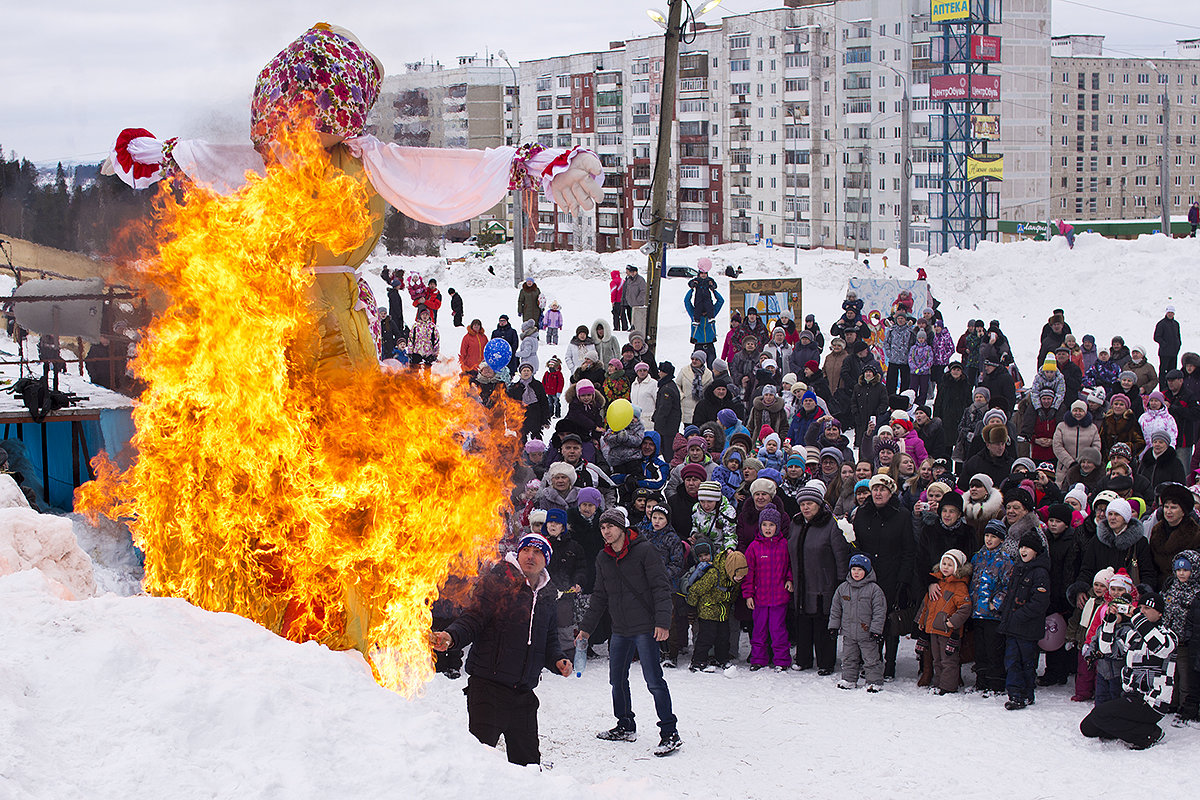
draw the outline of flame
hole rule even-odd
[[[308,293],[314,277],[306,267],[314,243],[337,253],[356,249],[371,235],[366,183],[334,168],[310,130],[285,137],[290,156],[229,198],[193,186],[160,193],[155,219],[161,229],[157,258],[142,268],[146,278],[169,297],[169,306],[153,320],[133,368],[147,386],[134,413],[137,460],[123,472],[103,454],[94,460],[97,478],[77,491],[76,508],[92,517],[125,518],[146,561],[144,588],[153,594],[183,598],[204,609],[237,613],[295,641],[316,640],[337,649],[358,648],[369,656],[380,684],[411,695],[431,676],[430,605],[449,574],[470,574],[496,551],[518,439],[506,433],[509,404],[486,410],[458,379],[391,374],[368,368],[320,378],[295,345],[315,324]]]

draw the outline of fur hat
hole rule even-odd
[[[548,514],[546,509],[536,508],[530,511],[528,518],[531,525],[536,524],[543,524],[546,522]]]
[[[628,521],[625,509],[619,506],[616,506],[600,514],[599,524],[612,524],[624,529],[628,528]]]
[[[956,491],[950,490],[945,493],[940,501],[939,510],[948,507],[956,508],[961,515],[964,510],[964,505],[963,496]]]
[[[521,537],[517,546],[517,551],[530,547],[534,547],[538,549],[542,552],[547,563],[551,562],[552,556],[552,548],[549,540],[545,537],[537,533],[530,532]]]
[[[1158,485],[1157,494],[1161,503],[1170,502],[1177,504],[1183,509],[1185,516],[1191,512],[1195,505],[1195,496],[1184,486],[1177,483],[1169,482]]]
[[[823,482],[818,480],[810,480],[802,487],[797,492],[794,498],[797,504],[807,501],[817,503],[819,507],[824,505],[824,499],[827,488]]]
[[[1028,548],[1039,554],[1045,552],[1045,547],[1040,536],[1035,532],[1028,532],[1020,538],[1018,548]]]
[[[1086,460],[1093,464],[1098,466],[1104,464],[1099,449],[1092,447],[1082,448],[1080,452],[1078,460],[1082,461]]]
[[[691,462],[683,465],[680,471],[680,475],[681,479],[686,479],[690,477],[697,477],[702,481],[707,480],[709,476],[705,467],[697,463]]]
[[[572,486],[578,477],[575,468],[564,462],[559,461],[550,465],[546,472],[546,479],[549,484],[556,475],[563,475],[570,478]]]
[[[705,500],[720,501],[722,496],[721,485],[715,481],[706,480],[699,485],[697,496],[699,500]]]
[[[992,423],[984,426],[981,433],[981,436],[985,444],[992,444],[1003,445],[1007,444],[1008,438],[1008,432],[1007,428],[1004,424]]]
[[[1027,489],[1020,487],[1016,487],[1004,493],[1003,498],[1005,506],[1012,502],[1018,502],[1028,511],[1034,510],[1035,502],[1032,495]]]
[[[757,478],[751,482],[750,489],[751,495],[760,492],[766,492],[773,498],[776,493],[776,484],[771,480],[764,478]]]

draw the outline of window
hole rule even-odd
[[[859,48],[847,48],[845,56],[845,63],[871,63],[871,52],[870,48],[864,47]]]
[[[730,71],[749,71],[750,67],[750,59],[734,59],[730,61]]]
[[[738,34],[730,37],[729,42],[730,49],[739,49],[748,48],[750,45],[750,34]]]
[[[537,79],[536,84],[536,90],[540,92],[543,91],[549,91],[551,88],[551,76],[542,76]]]

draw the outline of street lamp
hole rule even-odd
[[[519,186],[513,189],[513,213],[514,217],[513,226],[514,287],[519,287],[524,281],[523,251],[524,247],[524,224],[523,191]],[[520,145],[519,79],[515,69],[509,60],[504,50],[500,50],[497,54],[508,66],[513,75],[513,112],[514,126],[513,141],[515,147]]]
[[[1159,85],[1163,86],[1162,103],[1162,150],[1160,168],[1160,187],[1161,225],[1162,233],[1170,239],[1171,235],[1169,195],[1169,95],[1170,86],[1168,77],[1168,82],[1159,81]],[[1153,61],[1144,62],[1158,75],[1163,75]]]

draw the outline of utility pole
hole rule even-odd
[[[651,348],[655,348],[658,324],[661,277],[661,266],[665,259],[666,244],[662,240],[662,230],[667,211],[667,193],[670,170],[671,140],[677,84],[678,57],[683,0],[670,0],[667,24],[664,35],[665,42],[660,115],[655,166],[651,190],[651,208],[652,220],[649,228],[650,242],[653,248],[648,258],[647,281],[649,288],[646,339]]]
[[[1169,93],[1170,83],[1162,84],[1163,92],[1162,111],[1163,119],[1161,163],[1160,167],[1161,221],[1162,231],[1169,239],[1172,235],[1170,215],[1169,192],[1169,139],[1170,135],[1169,116],[1170,111],[1169,100]]]
[[[912,171],[910,159],[911,119],[911,103],[906,78],[902,100],[901,183],[900,204],[901,208],[900,221],[900,265],[909,266],[909,245],[911,210],[911,189]]]
[[[513,190],[513,246],[514,268],[514,288],[520,287],[524,280],[524,223],[523,190],[519,187]],[[520,142],[519,77],[515,69],[502,49],[498,54],[509,67],[513,75],[513,116],[514,122],[513,147],[520,147]]]

